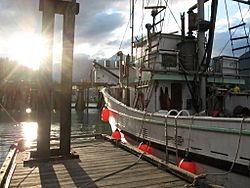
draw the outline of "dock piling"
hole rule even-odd
[[[62,155],[69,155],[70,153],[70,145],[71,123],[71,107],[72,85],[72,76],[73,58],[74,38],[75,16],[76,12],[75,0],[73,0],[72,3],[67,6],[63,15],[64,16],[63,21],[63,52],[61,80],[61,98],[60,121],[60,151]]]
[[[37,150],[37,159],[40,161],[49,161],[52,154],[50,148],[50,131],[51,127],[52,93],[52,74],[53,44],[54,30],[55,14],[59,14],[63,15],[64,22],[63,23],[63,46],[62,69],[61,91],[60,122],[60,148],[55,155],[66,156],[70,156],[70,146],[71,124],[71,105],[72,83],[72,73],[73,57],[74,35],[75,19],[75,15],[79,13],[79,4],[74,0],[70,1],[58,0],[40,0],[39,10],[43,12],[42,27],[42,31],[45,38],[47,42],[47,46],[49,53],[47,58],[41,66],[39,76],[40,78],[38,114],[38,127]]]
[[[51,94],[52,86],[51,88],[52,78],[52,61],[53,57],[52,53],[53,45],[54,25],[55,13],[55,5],[54,1],[48,0],[41,0],[39,9],[43,8],[42,23],[42,31],[43,35],[46,40],[48,51],[48,56],[40,67],[39,76],[39,86],[38,119],[38,123],[37,152],[40,160],[44,161],[48,161],[50,157],[50,140],[51,118]]]

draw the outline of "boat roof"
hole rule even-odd
[[[181,39],[182,36],[178,34],[174,33],[154,33],[156,34],[151,34],[155,36],[152,38],[161,37],[162,40],[162,38],[177,39]],[[134,41],[134,47],[142,47],[143,45],[147,44],[148,39],[147,37],[143,37],[136,41]]]

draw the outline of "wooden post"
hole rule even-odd
[[[51,98],[52,76],[52,53],[53,39],[54,29],[55,5],[53,0],[40,0],[40,8],[43,7],[42,24],[42,32],[44,37],[46,38],[48,51],[48,55],[46,59],[40,67],[39,78],[39,85],[38,120],[38,128],[37,147],[38,159],[42,161],[48,161],[50,157],[50,139],[51,117]]]
[[[90,87],[86,86],[87,93],[86,100],[86,107],[87,119],[86,122],[87,120],[87,125],[89,125],[89,88]]]
[[[61,94],[61,100],[60,121],[61,125],[60,132],[60,153],[63,155],[69,155],[70,153],[70,148],[71,126],[71,107],[72,85],[72,76],[73,58],[74,36],[75,17],[76,3],[72,1],[71,6],[67,6],[64,13],[63,30],[63,48],[62,63],[61,86],[62,93]]]
[[[126,57],[125,67],[126,71],[125,69],[126,75],[126,88],[125,93],[126,93],[125,95],[126,99],[126,103],[124,103],[128,106],[130,106],[130,100],[129,85],[129,67],[130,57],[128,54]]]
[[[55,14],[60,14],[64,16],[63,35],[63,46],[62,69],[62,82],[61,87],[62,91],[61,96],[60,123],[61,121],[60,138],[60,147],[58,155],[62,155],[66,156],[70,154],[70,145],[71,123],[71,111],[72,77],[73,53],[74,41],[74,37],[75,15],[79,13],[79,3],[76,3],[76,0],[67,1],[61,0],[40,0],[39,10],[43,12],[42,23],[42,31],[44,36],[47,41],[48,57],[43,63],[40,68],[39,77],[40,78],[39,89],[38,121],[37,155],[38,160],[44,161],[48,161],[51,155],[50,152],[50,140],[51,118],[51,109],[52,103],[51,99],[52,95],[52,62],[54,27]]]

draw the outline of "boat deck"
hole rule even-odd
[[[15,166],[11,178],[7,178],[8,187],[54,187],[106,187],[104,188],[113,187],[119,188],[136,187],[149,187],[153,188],[160,187],[183,187],[188,184],[189,184],[187,176],[185,180],[177,176],[176,170],[172,170],[175,175],[167,171],[161,163],[162,162],[154,162],[152,156],[144,154],[135,148],[121,143],[117,143],[111,140],[107,141],[104,137],[97,139],[93,137],[91,138],[72,138],[71,149],[79,155],[79,159],[61,160],[54,160],[47,163],[37,162],[26,163],[30,165],[25,165],[24,161],[29,159],[29,151],[17,153],[16,158],[14,162]],[[151,164],[153,163],[157,164],[157,166]]]

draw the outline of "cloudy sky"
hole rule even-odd
[[[129,53],[130,41],[131,32],[129,28],[129,19],[130,15],[129,10],[130,9],[129,0],[77,0],[80,4],[80,13],[76,17],[75,44],[74,52],[76,56],[82,57],[83,59],[108,58],[121,49],[125,53]],[[35,37],[41,33],[41,13],[38,9],[39,5],[39,0],[0,0],[0,18],[1,22],[0,29],[0,57],[10,57],[8,58],[22,57],[16,55],[17,51],[24,52],[19,49],[30,44],[28,39],[28,35],[34,35],[32,41],[36,41]],[[224,1],[219,0],[219,6],[218,17],[216,27],[215,43],[213,52],[214,56],[221,54],[231,55],[231,47],[230,43],[222,50],[228,40],[228,25],[225,10]],[[135,35],[141,37],[145,31],[144,24],[151,21],[149,10],[142,9],[142,3],[152,5],[160,4],[165,5],[164,1],[156,0],[135,0],[136,4],[135,27]],[[54,45],[54,63],[60,62],[62,26],[62,16],[56,16],[55,40]],[[194,0],[167,0],[172,11],[180,25],[179,17],[180,13],[185,11],[197,1]],[[161,16],[165,15],[165,20],[162,28],[164,32],[170,32],[179,31],[178,25],[172,17],[168,8]],[[237,3],[227,0],[230,17],[230,24],[235,25],[239,23],[241,19]],[[245,21],[249,21],[250,17],[248,6],[241,5],[242,13]],[[208,19],[210,10],[209,4],[205,4],[205,17]],[[32,54],[36,56],[42,55],[34,51]],[[246,26],[246,32],[249,33],[249,26]],[[29,50],[41,51],[31,47]],[[30,45],[37,45],[40,45],[32,43]],[[16,44],[19,42],[23,44]],[[243,31],[243,30],[237,32],[243,32]],[[127,32],[125,32],[127,27]]]

